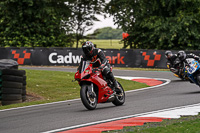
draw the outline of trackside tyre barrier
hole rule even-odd
[[[20,103],[26,100],[26,71],[24,70],[18,70],[18,64],[16,61],[9,59],[1,59],[0,62],[0,96],[1,104],[3,105],[7,105],[11,104]]]
[[[22,78],[25,74],[26,73],[25,70],[9,69],[3,69],[2,71],[2,75],[9,75],[18,76],[22,76]]]
[[[18,65],[17,61],[10,59],[0,59],[0,96],[1,104],[4,105],[8,105],[10,104],[22,102],[22,95],[23,79],[24,74],[25,76],[25,71],[23,70],[18,70]]]
[[[2,99],[1,104],[4,105],[8,105],[18,103],[20,103],[26,100],[26,72],[25,70],[9,69],[3,69],[2,72],[2,83],[1,94]]]
[[[26,99],[26,88],[25,84],[22,88],[22,101],[24,102]]]
[[[4,94],[22,94],[22,89],[20,88],[15,89],[17,88],[4,88],[4,86],[1,90],[1,93]]]

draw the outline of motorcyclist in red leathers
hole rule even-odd
[[[111,70],[111,65],[110,65],[108,60],[106,58],[102,50],[97,48],[95,48],[93,43],[89,41],[87,41],[83,43],[82,46],[83,53],[84,53],[81,59],[80,65],[79,65],[78,69],[79,71],[82,67],[82,61],[89,60],[92,62],[96,62],[94,61],[99,60],[100,64],[100,66],[98,66],[98,70],[101,71],[103,76],[104,76],[112,82],[115,88],[119,88],[119,86]],[[115,92],[115,89],[112,90]]]

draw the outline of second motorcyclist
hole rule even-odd
[[[166,51],[165,54],[165,56],[167,60],[167,64],[168,68],[174,68],[175,62],[175,61],[177,58],[177,54],[174,54],[170,51]]]
[[[179,66],[180,61],[179,60],[177,54],[173,54],[172,52],[168,50],[168,51],[165,52],[165,56],[167,60],[167,66],[170,70],[171,71],[177,75],[179,76],[180,75],[178,66]]]
[[[200,61],[200,57],[192,53],[188,54],[184,53],[186,52],[182,50],[180,51],[179,51],[177,55],[180,60],[183,61],[188,58],[193,58],[198,61]]]

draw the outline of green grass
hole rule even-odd
[[[32,105],[51,102],[67,100],[79,98],[80,96],[80,87],[77,82],[71,82],[74,78],[74,73],[70,72],[51,71],[33,70],[26,70],[27,82],[27,88],[28,96],[32,96],[29,98],[33,99],[37,99],[39,101],[32,101],[18,104],[14,104],[5,106],[0,106],[0,109],[4,109],[23,106]],[[130,90],[137,89],[145,87],[149,87],[145,84],[139,83],[137,82],[120,79],[118,79],[118,80],[126,90]]]
[[[183,117],[179,119],[164,120],[163,122],[153,123],[147,123],[142,126],[126,127],[124,129],[115,131],[107,131],[105,132],[114,133],[149,133],[199,133],[200,131],[200,115],[196,115],[198,116],[191,116]]]
[[[97,45],[97,48],[108,49],[119,49],[123,48],[123,42],[120,41],[122,40],[113,40],[115,39],[111,40],[102,40],[92,39],[87,41],[91,41],[92,43]],[[81,46],[83,45],[79,44],[79,48],[81,48]],[[75,43],[73,47],[76,47]]]

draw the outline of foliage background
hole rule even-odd
[[[118,25],[121,30],[117,30],[106,27],[106,28],[96,30],[93,35],[98,39],[119,39],[119,35],[122,31],[127,32],[130,36],[124,40],[124,48],[128,47],[138,49],[176,49],[199,50],[200,48],[199,41],[200,43],[200,1],[194,0],[172,0],[168,1],[164,0],[117,0],[50,0],[5,0],[0,2],[0,46],[5,47],[72,47],[75,43],[78,48],[78,43],[85,39],[91,39],[84,35],[85,32],[91,29],[95,21],[99,21],[94,14],[100,14],[105,15],[106,12],[114,16],[114,21],[116,25]]]
[[[93,25],[94,20],[99,21],[93,14],[100,14],[102,11],[101,4],[104,3],[104,0],[44,0],[5,0],[0,2],[0,46],[3,47],[7,46],[24,47],[61,47],[72,46],[76,40],[79,40],[83,38],[83,33],[88,27]]]
[[[57,1],[45,0],[5,0],[4,2],[0,2],[0,46],[8,46],[25,47],[29,46],[34,47],[39,46],[43,47],[58,46],[66,46],[71,41],[70,37],[66,37],[65,30],[62,24],[61,20],[65,19],[67,20],[71,11],[69,9],[63,2],[62,0]]]
[[[132,48],[151,49],[189,49],[187,50],[196,49],[200,49],[200,44],[199,46],[200,38],[200,28],[199,24],[200,20],[200,1],[194,0],[172,0],[168,1],[164,0],[134,0],[136,1],[128,0],[111,0],[107,5],[106,10],[109,14],[114,15],[114,21],[126,32],[130,34],[129,38],[126,40],[128,45]]]

